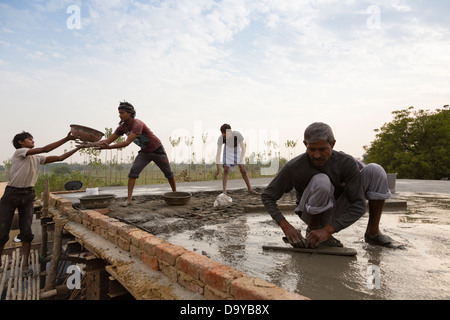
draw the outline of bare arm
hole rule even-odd
[[[96,142],[88,143],[84,143],[80,144],[81,147],[88,148],[94,147],[95,148],[104,149],[108,149],[112,147],[109,147],[110,144],[119,138],[119,135],[113,133],[106,139],[101,140]]]
[[[104,142],[104,143],[99,145],[100,150],[101,149],[118,149],[126,147],[134,141],[134,140],[139,136],[135,134],[131,132],[127,139],[123,142],[110,145],[109,144],[116,140],[119,136],[117,134],[113,134],[107,139],[100,142]]]
[[[220,158],[221,156],[222,146],[220,145],[217,146],[216,158],[216,162],[217,170],[220,170],[220,166],[221,162]]]
[[[217,178],[220,172],[220,156],[222,148],[222,146],[220,145],[217,146],[216,161],[216,168],[217,168],[216,172],[214,176],[214,179],[218,179]]]
[[[245,143],[242,140],[240,143],[241,151],[242,149],[241,153],[241,157],[239,163],[242,163],[243,165],[244,161],[243,160],[245,159],[246,149]]]
[[[75,153],[81,148],[79,147],[76,148],[60,156],[50,156],[46,157],[45,162],[45,164],[57,162],[63,161],[74,154]]]
[[[29,149],[26,155],[28,156],[37,154],[46,153],[50,152],[59,147],[65,143],[71,140],[75,140],[76,139],[70,132],[66,137],[60,140],[39,148],[33,148]]]

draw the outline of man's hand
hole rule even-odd
[[[69,142],[71,140],[75,140],[78,138],[75,136],[71,134],[73,133],[69,132],[66,137],[66,138]]]
[[[217,178],[220,173],[220,166],[218,165],[216,165],[217,169],[215,175],[214,176],[214,180],[217,180]]]
[[[287,238],[289,242],[289,243],[295,247],[308,247],[308,244],[305,238],[301,235],[300,231],[296,229],[285,219],[282,219],[279,224]]]
[[[335,228],[330,225],[320,229],[310,231],[307,238],[309,245],[313,248],[317,247],[320,243],[326,240],[336,231]]]
[[[88,143],[90,142],[82,142],[77,145],[77,147],[83,148],[87,148],[104,149],[108,149],[109,147],[109,146],[103,139],[102,141],[94,142]]]

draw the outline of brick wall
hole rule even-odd
[[[64,215],[68,216],[69,220],[81,224],[86,228],[96,233],[115,245],[122,250],[129,252],[133,256],[141,261],[150,269],[161,272],[173,282],[175,282],[193,292],[201,294],[208,300],[303,300],[307,298],[278,287],[275,285],[258,278],[250,276],[245,273],[184,248],[161,239],[147,232],[107,216],[105,211],[99,210],[73,210],[70,201],[51,193],[51,205]]]

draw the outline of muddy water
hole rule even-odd
[[[281,239],[283,235],[281,229],[275,224],[267,213],[248,213],[224,224],[205,226],[175,234],[159,235],[172,243],[179,244],[190,250],[203,254],[215,260],[229,265],[237,269],[313,299],[450,299],[450,194],[421,195],[405,193],[395,195],[398,199],[407,200],[408,206],[407,211],[386,212],[382,217],[381,230],[404,245],[403,249],[382,248],[366,244],[363,238],[368,219],[367,214],[350,227],[335,235],[345,246],[355,248],[358,253],[356,257],[345,257],[266,251],[261,248],[263,244],[283,245]],[[305,226],[296,215],[285,212],[287,219],[295,226],[304,230]]]

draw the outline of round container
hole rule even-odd
[[[81,181],[71,181],[67,183],[66,183],[64,187],[65,187],[65,190],[70,191],[77,190],[81,189],[81,188],[83,185]]]
[[[71,126],[70,124],[72,135],[84,142],[96,142],[100,140],[103,136],[104,134],[101,132],[97,130],[87,127],[79,125],[72,124]]]
[[[81,197],[80,198],[80,203],[83,209],[89,209],[108,208],[115,200],[115,195],[113,194],[101,194],[99,195],[92,195]]]
[[[170,206],[184,205],[188,203],[190,200],[192,196],[192,194],[188,192],[168,192],[163,195],[163,197],[167,204]]]

